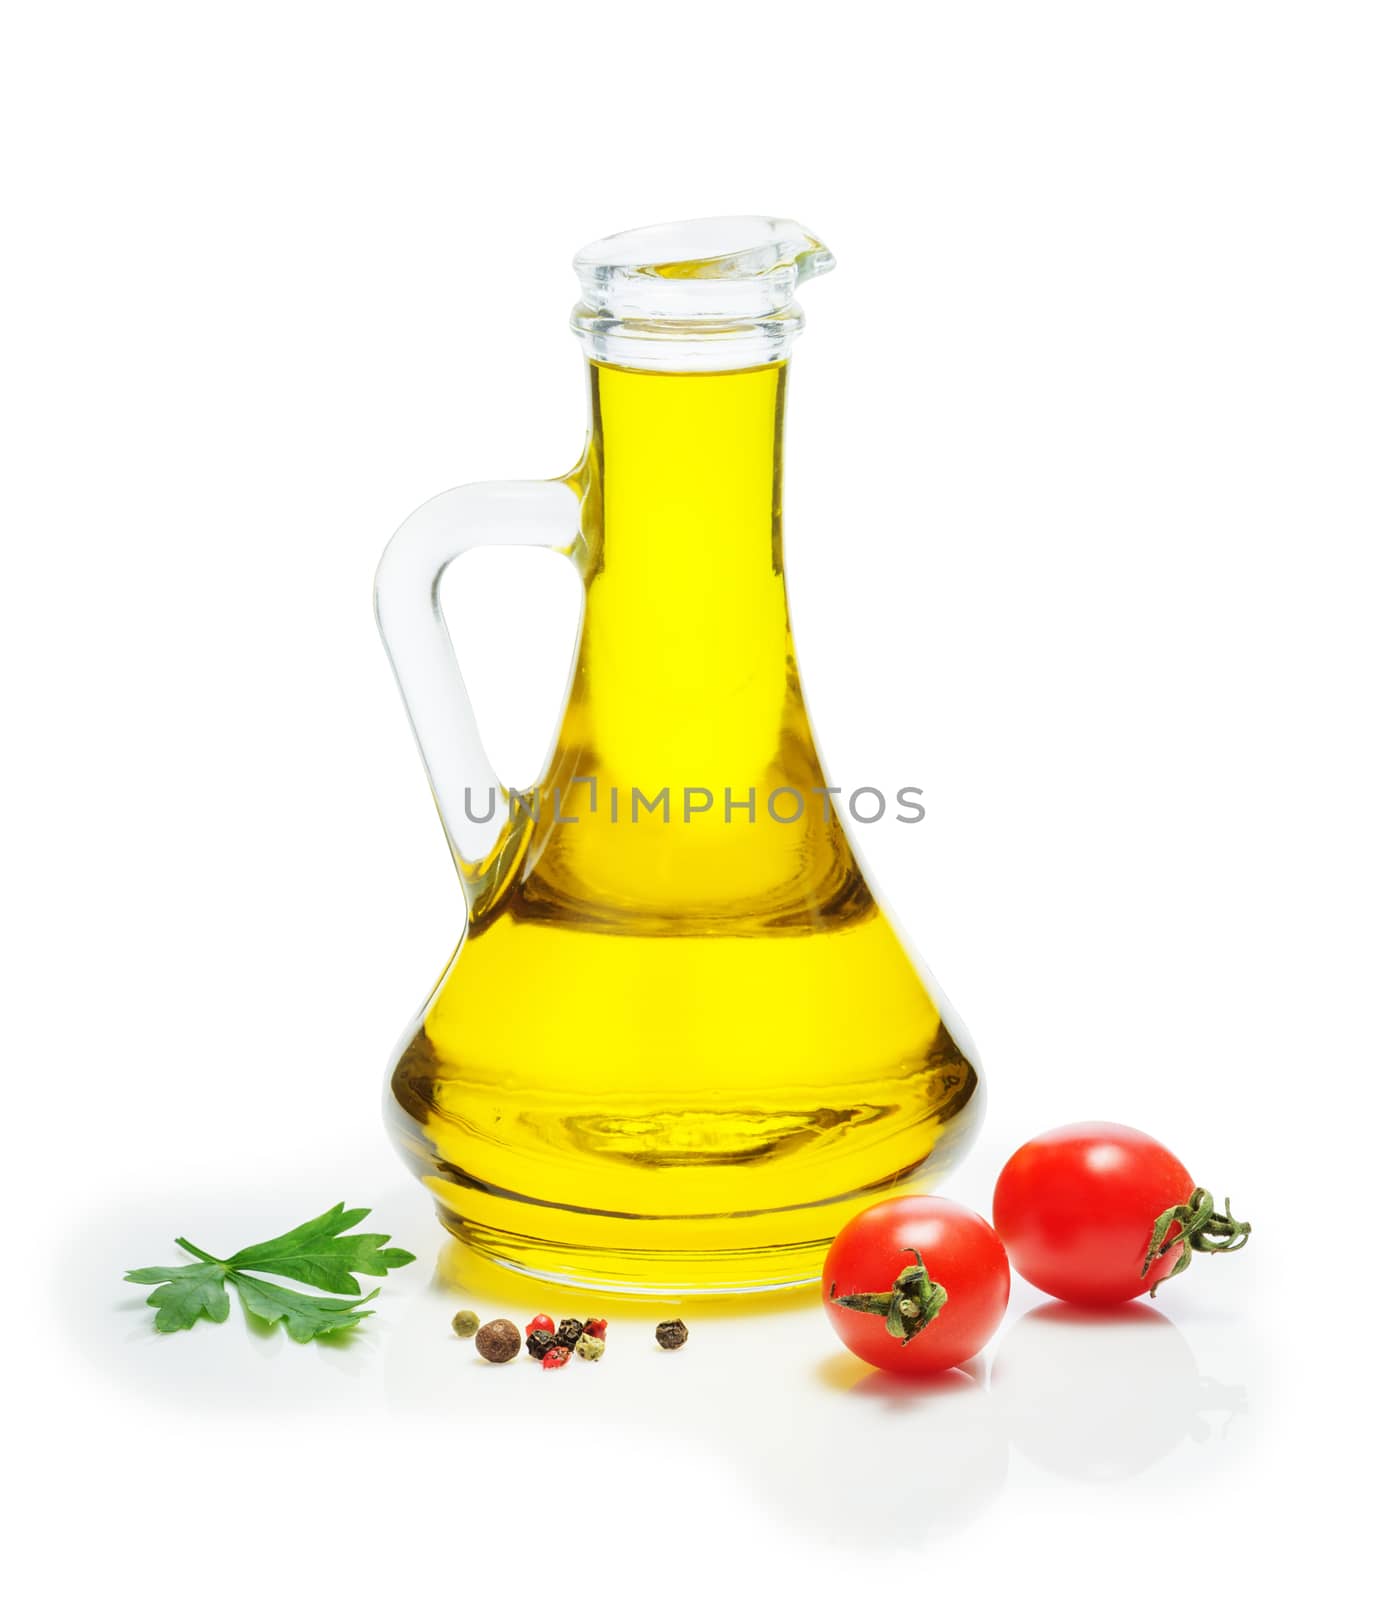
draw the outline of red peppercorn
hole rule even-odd
[[[570,1347],[555,1344],[542,1358],[541,1364],[544,1369],[551,1369],[563,1367],[569,1362],[572,1352]]]
[[[535,1330],[540,1329],[555,1334],[555,1324],[550,1316],[543,1314],[536,1314],[525,1327],[525,1335],[531,1335]]]
[[[605,1340],[607,1333],[607,1319],[599,1318],[586,1320],[584,1332],[594,1338]]]

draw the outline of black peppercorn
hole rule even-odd
[[[655,1332],[655,1337],[658,1344],[662,1349],[675,1350],[684,1345],[689,1337],[689,1331],[683,1320],[677,1319],[658,1323]]]
[[[555,1336],[555,1343],[573,1349],[585,1330],[585,1324],[584,1319],[574,1318],[564,1318],[558,1325]]]
[[[476,1335],[476,1347],[480,1355],[489,1362],[500,1364],[512,1360],[522,1347],[522,1337],[516,1325],[507,1319],[495,1319],[481,1326]]]
[[[554,1346],[556,1342],[555,1336],[551,1331],[541,1328],[535,1328],[528,1336],[526,1342],[526,1348],[529,1355],[535,1359],[541,1360]]]

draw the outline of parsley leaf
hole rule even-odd
[[[245,1310],[271,1324],[283,1320],[288,1335],[297,1342],[304,1343],[319,1335],[353,1328],[365,1317],[373,1313],[357,1309],[379,1293],[378,1288],[360,1299],[348,1300],[302,1294],[260,1279],[236,1273],[232,1278]]]
[[[173,1268],[152,1267],[126,1273],[126,1281],[138,1283],[158,1283],[164,1285],[148,1297],[147,1303],[157,1308],[155,1326],[159,1331],[168,1332],[189,1329],[202,1315],[214,1322],[224,1322],[229,1315],[230,1299],[225,1287],[225,1271],[220,1263],[199,1263]]]
[[[231,1267],[241,1269],[251,1268],[289,1278],[314,1287],[359,1296],[362,1287],[351,1271],[382,1278],[390,1270],[408,1264],[416,1258],[400,1248],[383,1249],[390,1236],[383,1234],[358,1234],[348,1237],[339,1237],[370,1214],[368,1208],[347,1210],[340,1203],[324,1214],[274,1239],[241,1250],[228,1260]]]
[[[124,1281],[159,1285],[146,1302],[156,1308],[155,1327],[164,1333],[189,1329],[201,1318],[223,1323],[229,1315],[230,1300],[227,1285],[233,1284],[247,1312],[272,1324],[282,1321],[289,1336],[302,1344],[320,1335],[351,1329],[373,1312],[360,1309],[380,1292],[363,1293],[354,1272],[380,1277],[415,1260],[412,1254],[397,1247],[387,1248],[388,1234],[346,1234],[369,1214],[367,1207],[348,1210],[339,1203],[325,1213],[273,1239],[246,1247],[227,1259],[215,1258],[183,1238],[174,1241],[198,1260],[180,1267],[150,1267],[127,1272]],[[348,1299],[302,1294],[256,1275],[260,1272],[352,1296]]]

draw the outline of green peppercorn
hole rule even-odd
[[[684,1321],[677,1319],[658,1323],[655,1332],[656,1341],[661,1348],[668,1350],[678,1349],[685,1344],[689,1336],[689,1331]]]
[[[522,1337],[516,1325],[507,1319],[495,1319],[480,1327],[476,1335],[476,1346],[479,1353],[485,1360],[498,1364],[506,1363],[514,1358],[522,1347]]]
[[[558,1325],[555,1336],[555,1343],[573,1349],[582,1335],[585,1327],[584,1319],[576,1318],[564,1318]]]
[[[574,1348],[577,1356],[590,1361],[596,1361],[600,1360],[605,1350],[605,1341],[588,1333],[582,1333]]]
[[[452,1326],[456,1335],[463,1339],[469,1339],[475,1335],[480,1326],[480,1319],[474,1311],[468,1309],[457,1312],[452,1321]]]
[[[551,1331],[541,1328],[536,1328],[528,1336],[526,1342],[526,1348],[529,1355],[535,1359],[540,1360],[556,1345],[555,1335]]]

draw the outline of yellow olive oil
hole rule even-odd
[[[587,451],[570,484],[581,497],[584,619],[567,705],[546,773],[470,882],[471,911],[464,938],[394,1066],[389,1101],[394,1135],[452,1231],[483,1255],[554,1280],[656,1295],[772,1288],[812,1278],[842,1222],[883,1191],[931,1186],[966,1142],[980,1111],[976,1068],[864,879],[826,788],[797,678],[783,570],[779,514],[785,362],[736,371],[661,372],[590,363],[592,426]]]

